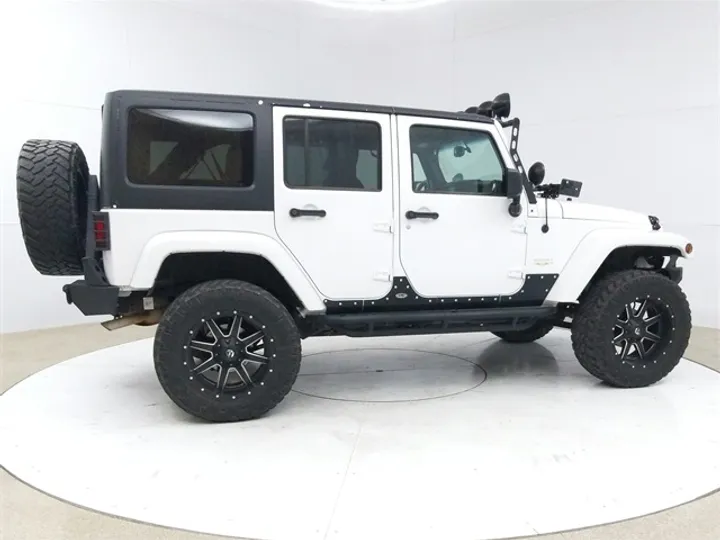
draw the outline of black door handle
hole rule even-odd
[[[291,208],[289,212],[290,216],[294,218],[304,216],[325,217],[327,213],[323,210],[303,209]]]
[[[410,210],[405,213],[407,219],[438,219],[439,215],[437,212],[419,212]]]

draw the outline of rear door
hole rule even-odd
[[[390,291],[393,255],[393,186],[389,115],[383,114],[306,108],[276,107],[273,115],[275,198],[274,219],[278,236],[294,255],[321,293],[331,301],[380,299]]]

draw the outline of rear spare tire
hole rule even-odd
[[[84,253],[88,206],[87,201],[89,174],[86,158],[81,148],[74,142],[47,140],[29,140],[22,146],[17,165],[17,193],[20,223],[24,241],[29,257],[36,270],[44,275],[57,276],[79,275],[83,273],[81,261]]]

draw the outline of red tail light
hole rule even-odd
[[[105,251],[110,249],[109,215],[104,212],[93,212],[93,232],[95,244],[95,249],[99,251]]]

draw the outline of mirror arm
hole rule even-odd
[[[522,211],[522,207],[520,203],[521,197],[524,190],[524,185],[525,177],[520,171],[508,171],[506,178],[506,188],[507,198],[511,200],[508,210],[509,214],[514,218],[518,217]]]
[[[520,203],[520,197],[518,196],[513,198],[508,208],[508,211],[511,217],[516,218],[521,214],[522,210],[522,206]]]

